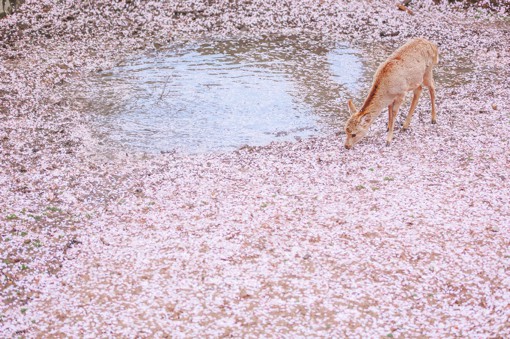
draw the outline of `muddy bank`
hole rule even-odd
[[[238,6],[227,2],[206,6],[151,2],[91,2],[78,8],[74,3],[59,8],[51,2],[30,1],[15,14],[0,21],[1,227],[1,332],[10,335],[152,335],[370,335],[509,336],[509,294],[509,144],[510,126],[507,79],[510,66],[508,17],[489,12],[461,11],[420,1],[413,5],[414,16],[397,10],[391,2],[349,3],[308,1],[304,3],[255,1]],[[409,132],[397,131],[391,148],[384,147],[384,118],[380,117],[365,141],[349,153],[342,149],[342,136],[333,135],[224,153],[193,156],[178,153],[155,155],[118,151],[113,154],[90,135],[89,122],[63,88],[95,72],[109,68],[133,53],[154,52],[168,44],[195,38],[271,34],[298,34],[307,30],[353,44],[374,42],[388,46],[373,57],[379,60],[409,37],[423,36],[440,43],[441,63],[436,72],[439,78],[446,67],[461,69],[468,62],[472,72],[438,82],[438,126],[429,125],[427,98],[423,97]],[[457,89],[450,88],[447,81],[460,82]]]

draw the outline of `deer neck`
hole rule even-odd
[[[371,124],[373,121],[381,112],[388,104],[383,99],[380,94],[380,91],[378,91],[378,87],[379,86],[375,85],[371,88],[370,92],[358,114],[359,118],[364,118],[364,120],[368,120]]]

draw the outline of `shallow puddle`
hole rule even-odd
[[[340,129],[345,117],[345,98],[358,96],[363,86],[364,68],[359,52],[344,44],[297,37],[282,37],[271,39],[220,41],[177,47],[153,56],[147,56],[128,61],[111,70],[99,74],[89,82],[88,106],[96,118],[98,131],[108,139],[148,152],[170,151],[176,149],[188,152],[221,151],[236,149],[244,145],[264,145],[274,141],[296,139]]]
[[[347,117],[346,100],[352,98],[360,105],[370,85],[375,68],[392,52],[384,46],[371,46],[362,51],[351,48],[346,44],[299,36],[287,36],[274,38],[216,41],[175,46],[166,51],[129,60],[111,70],[106,71],[89,80],[84,92],[88,111],[93,114],[95,130],[103,140],[146,152],[166,152],[174,150],[195,153],[211,151],[229,151],[246,145],[255,146],[268,144],[273,141],[293,140],[320,134],[341,131]],[[448,87],[454,87],[464,80],[459,76],[469,71],[440,66],[436,71],[436,81]]]

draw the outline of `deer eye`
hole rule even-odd
[[[356,134],[351,134],[351,137],[354,138],[356,137]]]

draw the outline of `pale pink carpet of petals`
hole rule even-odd
[[[508,13],[473,8],[465,10],[429,1],[412,1],[413,16],[397,10],[393,1],[244,1],[232,2],[132,1],[127,10],[125,2],[108,1],[84,2],[27,0],[24,9],[0,21],[0,167],[0,273],[0,337],[22,336],[33,337],[313,337],[510,337],[510,51],[510,23]],[[438,125],[430,124],[429,94],[424,93],[409,131],[396,130],[392,147],[385,147],[385,116],[379,118],[366,138],[348,152],[343,147],[343,135],[330,135],[260,147],[248,147],[229,153],[190,155],[181,152],[146,155],[127,150],[113,152],[95,139],[76,101],[65,93],[66,84],[75,84],[99,69],[107,69],[126,57],[184,40],[268,33],[285,34],[304,31],[319,32],[333,40],[350,42],[354,46],[382,46],[389,52],[410,37],[423,36],[440,43],[437,89]]]

